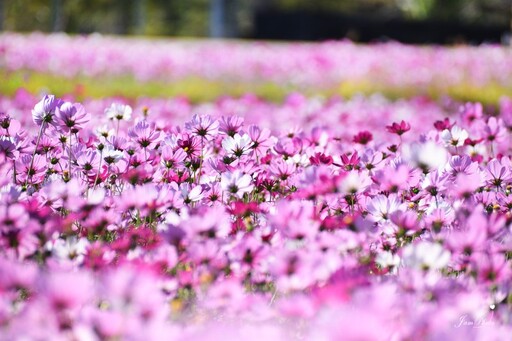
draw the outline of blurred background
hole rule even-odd
[[[512,22],[512,0],[308,0],[68,0],[0,0],[0,30],[21,31],[64,32],[76,34],[92,33],[187,37],[237,38],[286,40],[321,40],[346,38],[359,42],[395,40],[406,43],[433,43],[440,44],[496,42],[507,42]]]

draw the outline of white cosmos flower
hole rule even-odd
[[[96,128],[95,127],[95,132],[98,137],[108,138],[108,137],[113,135],[115,134],[115,130],[114,129],[110,129],[107,125],[103,125]]]
[[[197,185],[192,187],[189,183],[183,183],[179,185],[178,189],[181,193],[183,199],[185,203],[195,202],[201,200],[204,196],[203,192],[202,187],[201,185]]]
[[[445,142],[445,146],[449,146],[458,147],[463,146],[465,141],[469,136],[467,131],[463,129],[456,126],[454,126],[450,130],[446,129],[441,132],[441,139]]]
[[[311,164],[310,163],[309,157],[305,154],[296,154],[286,160],[285,162],[290,164],[294,164],[300,167],[306,167]]]
[[[221,188],[226,191],[233,195],[240,196],[246,193],[251,191],[255,187],[252,183],[252,179],[250,175],[242,173],[240,170],[236,170],[233,172],[227,172],[222,174],[221,181]]]
[[[241,157],[243,155],[248,154],[253,143],[251,139],[248,134],[240,135],[237,132],[233,137],[229,136],[225,138],[222,142],[222,146],[226,151],[229,156]]]
[[[432,141],[428,141],[424,143],[413,143],[409,145],[404,145],[402,152],[403,158],[414,165],[424,170],[429,171],[439,169],[445,165],[448,159],[448,155],[446,149]]]
[[[389,219],[390,214],[398,210],[401,205],[399,200],[396,195],[392,194],[387,197],[383,195],[377,195],[369,202],[367,206],[367,210],[370,215],[370,219],[377,222],[385,221]]]
[[[424,270],[430,270],[428,269],[436,270],[444,268],[449,263],[451,255],[449,251],[445,250],[441,244],[424,241],[419,243],[407,245],[403,250],[402,259],[403,265],[413,268]]]
[[[375,260],[377,264],[378,264],[383,268],[395,267],[399,265],[400,263],[400,258],[398,255],[394,254],[389,251],[383,251],[379,253],[378,253]]]
[[[109,119],[123,120],[127,121],[130,120],[132,112],[132,108],[128,105],[126,105],[118,103],[112,103],[110,107],[106,109],[105,108],[105,113]]]
[[[124,154],[122,151],[117,150],[113,147],[109,145],[108,145],[103,149],[102,153],[104,161],[109,164],[116,163],[123,158]]]
[[[83,262],[87,247],[89,243],[86,238],[78,238],[74,236],[64,239],[59,238],[52,242],[50,241],[46,243],[46,249],[52,253],[57,259],[64,261],[71,261],[76,264],[80,264]]]
[[[338,185],[338,189],[340,193],[345,194],[352,194],[364,191],[372,182],[369,176],[365,173],[360,173],[356,171],[350,171],[346,177],[342,179],[342,180]]]

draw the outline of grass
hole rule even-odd
[[[286,86],[269,82],[241,82],[222,80],[211,80],[195,78],[188,78],[170,82],[158,81],[140,82],[129,76],[113,78],[94,78],[81,76],[73,78],[29,71],[18,71],[14,72],[0,71],[0,94],[11,96],[19,89],[23,88],[33,93],[46,92],[61,96],[67,94],[72,94],[79,100],[86,98],[96,98],[118,96],[131,98],[144,97],[166,97],[187,96],[192,102],[210,101],[224,95],[229,95],[237,97],[247,93],[251,93],[268,100],[279,101],[291,92],[299,91],[307,95],[339,95],[349,98],[357,94],[369,95],[375,93],[381,93],[390,99],[407,98],[424,94],[435,99],[446,95],[458,100],[467,101],[477,101],[487,104],[496,104],[502,96],[512,96],[512,88],[497,84],[489,84],[483,87],[465,83],[449,86],[434,84],[426,88],[404,87],[391,87],[383,84],[373,83],[366,81],[349,81],[330,88],[302,88],[291,86]]]

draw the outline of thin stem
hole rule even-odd
[[[36,143],[28,171],[26,183],[25,181],[25,187],[28,186],[28,182],[32,179],[32,174],[31,174],[35,156],[37,151],[44,128],[46,122],[43,121],[40,128],[37,139]]]
[[[68,179],[70,180],[72,176],[71,175],[71,165],[72,153],[71,149],[72,143],[71,144],[72,136],[72,132],[70,128],[69,137],[69,143],[68,160]]]
[[[197,184],[201,183],[200,182],[200,179],[202,170],[204,154],[204,139],[205,138],[201,137],[201,154],[199,164],[199,168],[197,178],[196,176]]]
[[[99,175],[101,171],[102,161],[103,160],[102,155],[102,151],[104,150],[100,150],[100,158],[98,170],[95,178],[92,191],[94,191],[97,185],[97,180],[98,182]]]
[[[17,184],[16,173],[16,163],[14,159],[13,162],[13,181],[15,185]]]

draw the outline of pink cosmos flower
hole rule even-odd
[[[199,115],[195,114],[190,121],[185,123],[185,128],[191,131],[191,133],[207,140],[210,141],[214,139],[218,133],[219,129],[219,122],[208,115]]]
[[[475,254],[472,258],[473,262],[476,269],[477,273],[478,280],[483,283],[487,283],[491,284],[496,283],[501,283],[509,280],[512,273],[509,263],[504,255],[500,253],[491,253],[483,252]]]
[[[196,211],[190,218],[182,223],[182,227],[192,240],[197,237],[200,236],[207,239],[224,238],[228,236],[231,231],[231,219],[223,207],[215,206],[217,207],[209,207],[203,206]]]
[[[281,159],[277,159],[272,162],[269,168],[269,170],[274,176],[280,180],[286,180],[295,172],[296,168],[296,166],[292,163],[287,162]]]
[[[30,183],[38,183],[42,181],[45,175],[47,165],[46,158],[41,155],[35,154],[33,158],[29,155],[25,154],[18,158],[16,162],[16,168],[19,175],[21,175],[20,181],[26,181],[28,178]]]
[[[57,108],[58,108],[63,104],[62,100],[58,99],[53,95],[46,95],[37,103],[32,111],[32,116],[33,120],[36,125],[41,126],[43,123],[52,124],[54,123],[54,116]]]
[[[0,136],[0,161],[5,163],[5,159],[9,159],[14,160],[18,158],[19,154],[18,150],[17,150],[12,138],[7,136]]]
[[[285,137],[287,138],[281,138],[274,147],[274,150],[279,154],[284,156],[289,157],[293,156],[301,151],[303,147],[303,143],[301,139],[297,137],[291,138]]]
[[[320,227],[320,221],[316,217],[315,207],[310,201],[302,202],[298,200],[294,200],[290,201],[283,201],[279,202],[276,208],[276,212],[271,219],[272,226],[282,233],[286,237],[299,240],[306,238],[307,239],[313,238],[318,232],[318,228]]]
[[[0,232],[6,231],[9,229],[20,229],[26,227],[29,217],[24,207],[20,204],[14,204],[10,205],[0,205]]]
[[[466,103],[465,105],[460,108],[461,117],[466,125],[471,125],[472,122],[483,117],[483,107],[481,103]]]
[[[144,120],[137,123],[133,128],[129,130],[128,135],[135,141],[144,149],[149,148],[154,148],[160,139],[160,132],[156,130],[154,122],[151,124]]]
[[[223,116],[220,121],[220,125],[219,130],[227,135],[232,137],[237,133],[238,133],[242,126],[243,126],[244,120],[242,117],[235,116],[231,116],[229,117]]]
[[[453,251],[469,256],[473,253],[485,250],[487,242],[487,220],[482,211],[483,211],[482,207],[478,206],[467,219],[461,229],[462,230],[455,231],[447,236],[447,243]]]
[[[98,171],[100,158],[98,152],[94,150],[89,150],[79,155],[76,160],[77,164],[83,173],[88,176],[94,175]]]
[[[58,127],[64,131],[70,131],[74,134],[84,128],[83,127],[85,123],[89,122],[90,118],[90,114],[86,112],[84,107],[78,103],[63,102],[60,106],[55,109],[55,113],[56,123]]]
[[[248,134],[252,142],[251,148],[255,154],[255,155],[260,157],[264,155],[275,143],[275,138],[271,136],[270,130],[265,128],[261,128],[255,125],[248,126]]]
[[[506,137],[507,133],[502,120],[495,117],[490,117],[487,123],[483,128],[482,134],[484,138],[488,141],[492,143],[494,141],[500,142]]]
[[[164,146],[162,149],[161,159],[160,161],[163,166],[168,169],[178,169],[182,167],[187,156],[185,152],[181,149],[174,150],[169,146]]]
[[[17,134],[20,130],[21,129],[21,125],[19,121],[3,113],[0,113],[0,133],[2,133],[2,135],[13,136]]]
[[[509,167],[503,165],[499,160],[493,159],[487,165],[485,169],[485,180],[489,185],[497,188],[501,187],[512,180],[512,174]]]

